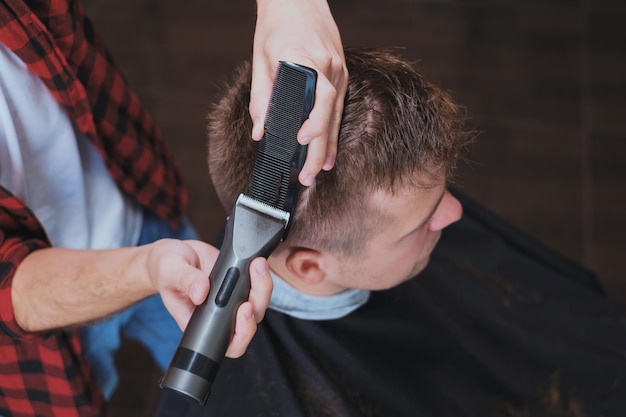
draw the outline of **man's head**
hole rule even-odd
[[[271,267],[296,287],[310,293],[332,293],[347,288],[381,289],[395,285],[423,270],[442,229],[460,217],[461,206],[445,189],[453,174],[459,155],[470,139],[465,131],[461,111],[442,90],[430,83],[409,63],[390,50],[348,48],[345,52],[346,62],[350,75],[339,139],[335,166],[330,172],[320,172],[313,186],[302,189],[288,239],[279,246],[270,259]],[[246,64],[239,69],[224,95],[209,115],[209,168],[218,195],[227,211],[231,211],[238,195],[249,188],[257,145],[249,138],[252,125],[248,112],[250,85],[250,66]]]

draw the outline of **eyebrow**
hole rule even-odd
[[[444,189],[443,193],[439,197],[436,203],[431,211],[425,219],[424,221],[423,221],[409,232],[402,236],[400,239],[401,240],[424,227],[432,218],[439,207],[445,195],[446,191],[446,189]]]

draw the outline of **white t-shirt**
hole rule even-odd
[[[141,230],[142,212],[138,205],[123,195],[109,174],[100,155],[83,133],[78,130],[41,80],[29,71],[24,63],[0,42],[0,184],[26,203],[36,215],[54,246],[99,249],[136,245]]]

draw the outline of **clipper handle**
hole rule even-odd
[[[266,207],[242,194],[227,222],[223,245],[215,265],[209,277],[210,289],[207,299],[195,309],[172,360],[161,381],[161,388],[170,389],[193,399],[201,404],[205,404],[210,394],[212,384],[233,334],[237,309],[249,297],[250,285],[249,268],[252,260],[260,256],[267,257],[281,240],[289,217],[287,213]]]

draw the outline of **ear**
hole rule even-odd
[[[285,263],[288,270],[291,275],[304,283],[312,285],[318,284],[323,281],[327,271],[324,270],[322,257],[319,251],[307,248],[297,247],[291,248],[286,258]]]

